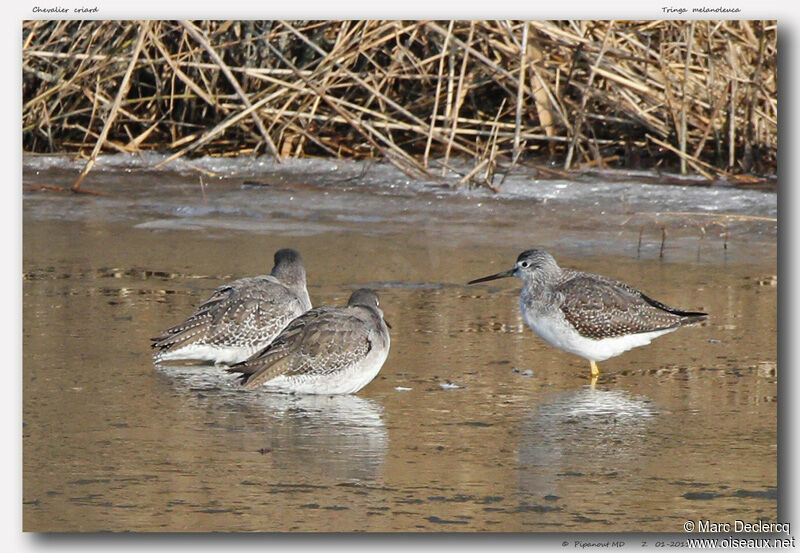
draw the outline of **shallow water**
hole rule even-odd
[[[204,159],[194,164],[222,175],[200,187],[196,171],[153,171],[112,158],[85,183],[105,196],[75,196],[32,190],[24,194],[23,369],[24,530],[32,531],[616,531],[681,532],[684,520],[777,520],[777,304],[774,194],[725,188],[651,186],[649,191],[631,184],[550,182],[508,177],[506,192],[495,196],[483,190],[451,191],[435,183],[410,184],[383,167],[362,174],[357,164],[296,163],[278,168]],[[148,338],[183,318],[217,286],[233,278],[267,272],[276,248],[295,247],[305,256],[313,305],[344,303],[354,287],[374,286],[392,328],[392,350],[378,378],[353,397],[297,397],[244,391],[210,367],[153,367]],[[621,278],[665,303],[712,313],[708,323],[678,331],[602,364],[601,379],[590,387],[587,362],[549,347],[524,327],[516,304],[520,281],[510,279],[468,287],[465,281],[510,267],[519,251],[536,245],[550,250],[563,265]],[[25,184],[69,185],[75,174],[69,162],[35,159],[25,163]],[[706,211],[745,215],[721,223],[682,214]],[[660,260],[662,225],[668,229]]]

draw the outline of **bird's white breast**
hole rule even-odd
[[[241,362],[246,360],[262,347],[266,346],[270,342],[266,341],[265,342],[245,347],[224,347],[200,343],[193,343],[170,352],[162,353],[158,352],[155,356],[157,362],[184,360],[191,360],[210,361],[220,364],[225,364],[229,365]]]
[[[652,339],[675,330],[676,328],[640,333],[608,338],[596,339],[588,338],[581,335],[571,326],[561,312],[557,309],[547,312],[546,316],[542,316],[527,305],[521,297],[520,305],[524,320],[531,330],[552,346],[583,357],[588,360],[599,362],[618,355],[633,348],[649,344]]]

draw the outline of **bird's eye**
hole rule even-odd
[[[521,264],[522,267],[525,268],[529,267],[529,262],[525,261],[524,260]]]

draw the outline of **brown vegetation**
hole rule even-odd
[[[89,160],[76,189],[100,152],[134,152],[146,149],[172,152],[168,161],[189,154],[219,155],[266,154],[276,157],[327,156],[385,158],[411,176],[446,173],[454,157],[474,159],[474,168],[459,180],[492,184],[495,166],[545,159],[564,168],[668,166],[714,178],[746,179],[748,174],[775,174],[777,163],[777,30],[775,22],[751,21],[317,21],[205,21],[201,22],[69,21],[25,21],[23,25],[23,145],[26,152],[79,152]]]

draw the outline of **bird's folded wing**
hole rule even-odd
[[[206,344],[232,346],[256,343],[268,339],[281,329],[296,316],[302,313],[301,301],[287,289],[272,279],[258,277],[239,280],[217,288],[212,296],[197,308],[195,312],[182,323],[167,330],[160,336],[153,339],[155,347],[173,347],[200,340]]]
[[[329,375],[364,359],[371,349],[367,328],[364,321],[352,315],[338,311],[329,311],[324,308],[317,308],[309,311],[292,321],[269,346],[246,361],[231,367],[229,371],[243,374],[243,384],[253,388],[278,376],[317,375]]]
[[[660,305],[628,285],[608,279],[599,279],[586,276],[577,276],[560,285],[555,290],[563,299],[560,305],[561,310],[568,322],[584,337],[595,339],[609,338],[638,333],[674,328],[680,324],[680,317],[660,307]]]
[[[212,296],[197,308],[194,313],[181,323],[167,329],[160,335],[150,339],[154,342],[153,347],[169,347],[181,342],[185,342],[190,338],[204,332],[213,321],[215,308],[231,294],[232,290],[232,286],[226,285],[216,289]]]

